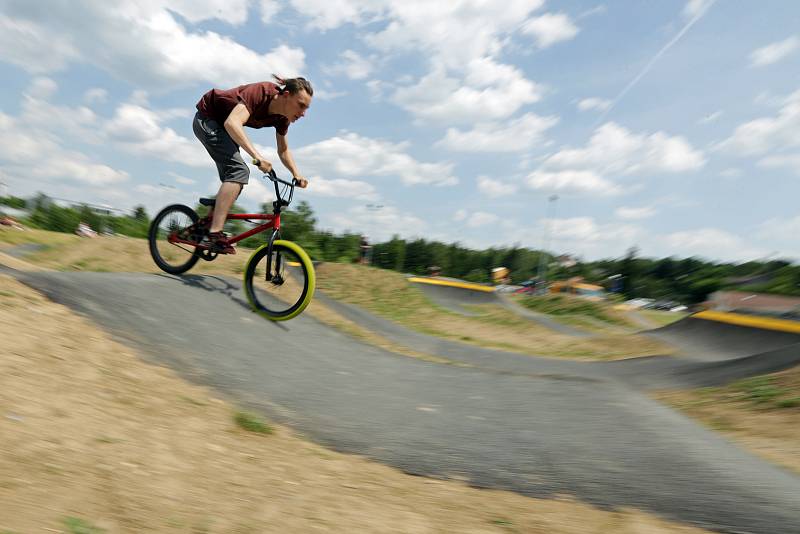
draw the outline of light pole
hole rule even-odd
[[[555,203],[558,199],[558,195],[551,195],[548,199],[548,203],[546,207],[546,214],[543,226],[543,247],[540,253],[540,258],[538,270],[538,280],[537,285],[541,291],[544,289],[546,274],[546,251],[549,247],[549,227]]]
[[[371,265],[372,263],[372,245],[369,244],[367,240],[367,236],[362,234],[362,241],[360,247],[360,262]],[[369,218],[371,226],[369,230],[374,234],[376,226],[375,219],[376,214],[382,210],[384,206],[376,204],[367,204],[366,207],[371,214]]]

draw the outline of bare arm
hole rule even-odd
[[[271,163],[263,158],[255,148],[244,131],[244,125],[250,117],[250,113],[247,108],[243,103],[239,103],[233,109],[226,120],[224,124],[225,129],[237,145],[244,149],[251,157],[260,161],[259,168],[262,172],[269,172],[272,167]]]
[[[280,159],[284,166],[290,171],[300,187],[305,188],[308,182],[299,172],[294,161],[286,141],[286,137],[276,132],[277,151]]]

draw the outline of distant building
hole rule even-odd
[[[719,311],[735,311],[766,315],[795,315],[800,317],[800,297],[796,297],[770,294],[738,291],[718,291],[711,294],[703,306],[709,309]]]
[[[505,267],[497,267],[492,269],[491,273],[492,275],[492,281],[496,284],[506,284],[510,283],[510,270]]]
[[[569,268],[573,267],[578,264],[578,258],[574,257],[569,254],[563,254],[556,257],[556,261],[560,267],[565,268]]]
[[[555,281],[550,284],[549,289],[549,293],[565,293],[579,296],[595,300],[600,300],[606,297],[605,289],[601,286],[593,284],[586,283],[582,277],[574,277],[567,280],[559,281]]]

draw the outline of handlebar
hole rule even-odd
[[[271,181],[272,181],[274,186],[277,200],[272,205],[277,209],[284,206],[288,206],[291,202],[293,197],[294,191],[297,182],[293,177],[291,182],[278,178],[278,177],[273,168],[268,172],[263,175]],[[288,199],[283,198],[279,189],[278,183],[288,186],[290,189]]]
[[[288,182],[280,178],[278,178],[273,168],[266,174],[272,182],[277,182],[292,187],[296,185],[297,182],[293,177],[291,182]]]

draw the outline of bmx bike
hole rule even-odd
[[[310,304],[315,288],[315,273],[313,264],[307,253],[296,243],[280,239],[280,215],[283,208],[289,206],[293,197],[296,182],[281,180],[272,170],[263,176],[273,182],[276,196],[272,213],[245,214],[229,213],[226,220],[265,221],[248,231],[225,238],[224,245],[229,248],[235,243],[258,233],[272,230],[267,242],[252,253],[244,270],[244,291],[253,310],[269,320],[277,321],[288,320],[300,314]],[[152,221],[148,234],[149,250],[154,261],[159,268],[170,274],[182,274],[192,268],[199,260],[212,261],[218,257],[220,250],[201,244],[203,237],[208,233],[212,221],[215,198],[201,198],[199,203],[210,208],[209,214],[202,218],[190,207],[180,204],[169,205],[160,211]]]

